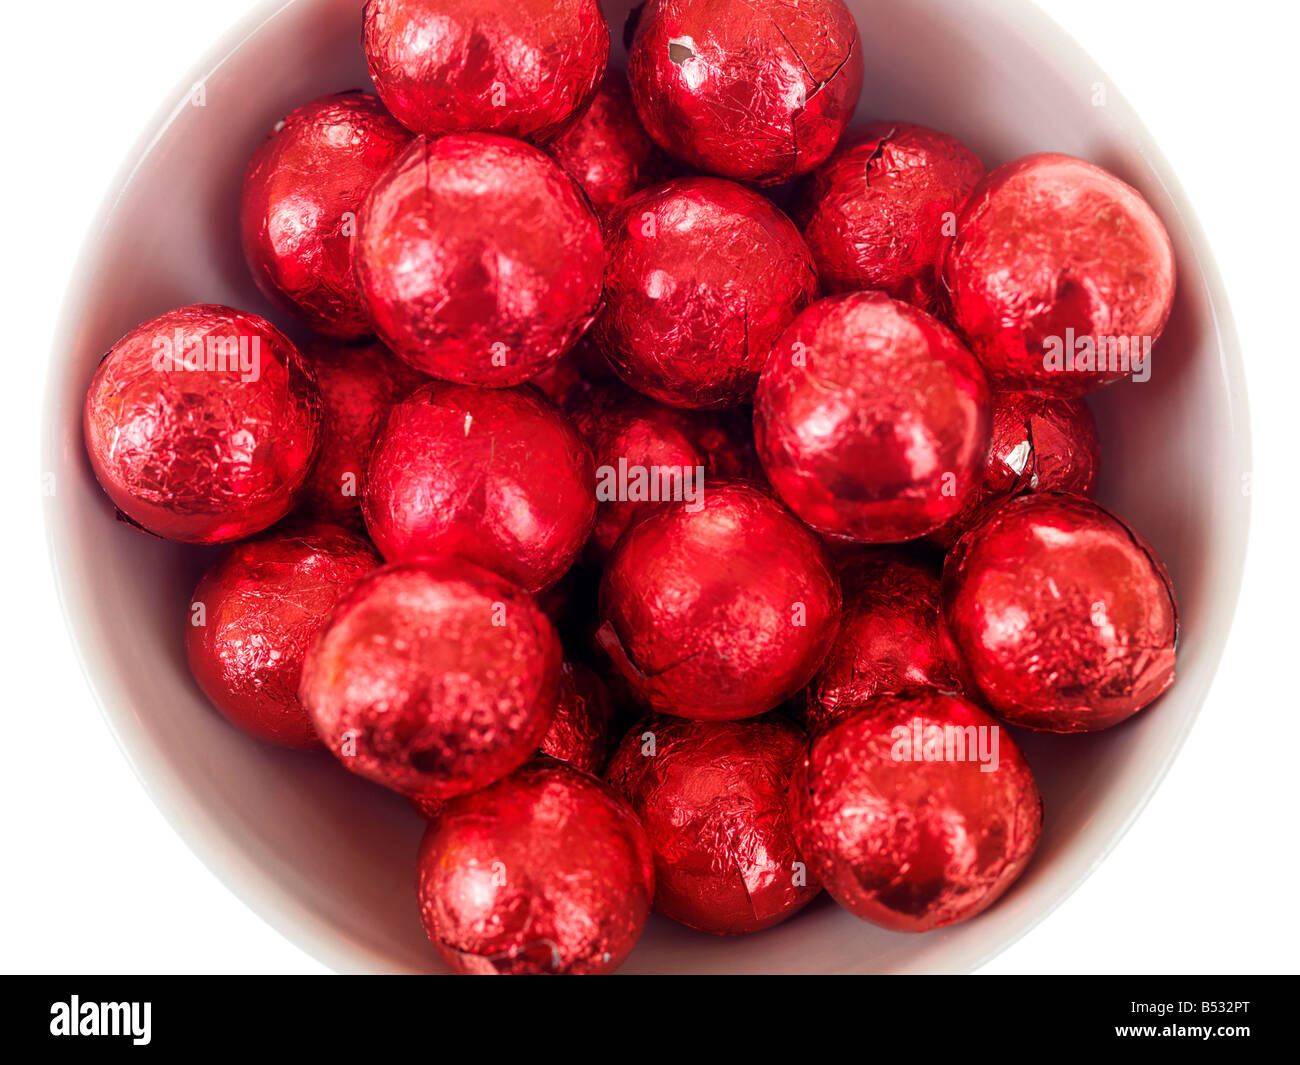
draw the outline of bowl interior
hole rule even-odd
[[[244,166],[255,145],[284,112],[319,94],[369,84],[359,43],[357,0],[294,0],[267,4],[210,53],[183,87],[131,158],[72,284],[51,369],[44,469],[56,471],[57,493],[47,501],[52,555],[69,621],[89,678],[121,743],[160,807],[208,865],[269,922],[329,965],[347,971],[428,971],[442,968],[422,932],[413,899],[413,858],[423,824],[401,799],[341,771],[328,756],[275,750],[244,737],[206,705],[184,664],[183,627],[189,595],[210,553],[168,544],[117,522],[85,459],[79,420],[84,390],[103,351],[137,322],[187,302],[222,302],[253,310],[293,329],[254,289],[239,251],[235,209]],[[1044,792],[1047,822],[1040,849],[1025,877],[992,909],[972,922],[920,937],[885,932],[857,920],[825,900],[776,930],[737,940],[718,940],[655,918],[624,971],[863,972],[961,971],[976,966],[1021,935],[1085,878],[1145,802],[1185,736],[1218,662],[1239,584],[1248,513],[1241,478],[1249,466],[1240,361],[1221,286],[1194,218],[1148,133],[1088,57],[1030,3],[959,0],[850,0],[862,34],[868,70],[857,119],[907,119],[953,132],[993,165],[1032,151],[1057,149],[1103,164],[1145,192],[1173,234],[1181,274],[1177,303],[1148,383],[1122,382],[1094,398],[1104,447],[1101,499],[1145,533],[1170,567],[1183,613],[1178,682],[1160,703],[1121,727],[1094,736],[1021,736]],[[630,3],[607,0],[617,63],[622,63],[621,27]]]

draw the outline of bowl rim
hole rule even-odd
[[[63,514],[57,491],[43,499],[47,550],[62,615],[79,667],[114,740],[148,796],[176,834],[218,880],[266,924],[317,961],[340,973],[386,972],[390,969],[384,956],[358,943],[343,943],[331,925],[307,907],[248,855],[241,843],[196,794],[133,713],[124,693],[111,680],[113,663],[80,627],[81,601],[90,594],[67,581],[64,560],[71,547],[65,529],[72,516]],[[78,310],[93,279],[97,249],[137,171],[187,108],[192,87],[211,78],[247,41],[302,0],[264,0],[239,19],[204,51],[149,119],[119,165],[82,240],[61,301],[50,350],[42,405],[41,470],[57,470],[62,442],[64,355],[73,341]],[[1249,471],[1252,445],[1244,366],[1229,297],[1199,218],[1155,138],[1103,69],[1075,39],[1032,0],[1013,0],[999,5],[998,15],[1043,48],[1067,72],[1108,79],[1107,94],[1131,115],[1128,131],[1176,211],[1178,223],[1197,260],[1216,337],[1228,412],[1233,425],[1240,469]],[[1238,605],[1249,537],[1251,502],[1247,496],[1230,530],[1238,541],[1223,548],[1227,581],[1218,625],[1209,625],[1201,657],[1210,663],[1197,690],[1188,694],[1185,720],[1140,794],[1086,866],[1072,875],[1053,899],[999,941],[991,944],[970,963],[968,972],[980,968],[1032,931],[1070,897],[1106,858],[1137,820],[1166,776],[1200,714],[1217,671]]]

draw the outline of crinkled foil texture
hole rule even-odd
[[[880,293],[862,292],[825,298],[802,313],[777,341],[759,384],[754,411],[756,441],[764,469],[780,496],[803,520],[824,533],[863,542],[900,542],[924,536],[957,513],[980,477],[990,438],[991,397],[980,365],[949,330],[925,312]]]
[[[985,171],[981,161],[955,137],[908,123],[872,123],[845,141],[826,162],[806,178],[798,190],[793,214],[811,250],[824,288],[830,293],[867,289],[881,291],[934,313],[939,307],[938,267],[958,214]]]
[[[191,671],[205,694],[228,719],[256,738],[289,747],[316,747],[320,742],[297,694],[305,655],[338,599],[359,579],[382,562],[369,543],[339,527],[309,522],[235,545],[207,571],[193,594],[186,630],[186,646]]]
[[[537,591],[559,579],[578,556],[589,535],[595,518],[595,475],[590,449],[564,415],[534,389],[485,390],[431,381],[392,409],[371,453],[363,507],[370,535],[385,558],[395,562],[427,556],[466,558],[499,573],[528,590]]]
[[[347,344],[320,340],[304,348],[304,355],[315,371],[324,405],[319,452],[302,493],[298,511],[306,516],[364,531],[361,509],[365,470],[375,440],[392,406],[427,380],[378,342]]]
[[[921,688],[957,690],[960,686],[950,667],[939,634],[939,606],[940,576],[938,568],[891,551],[878,549],[849,559],[840,570],[844,601],[842,618],[833,647],[821,669],[797,699],[797,709],[806,727],[813,732],[850,713],[877,696]]]
[[[641,469],[651,473],[675,470],[693,478],[700,470],[707,480],[757,477],[757,461],[748,437],[748,422],[736,411],[698,412],[665,406],[619,384],[594,385],[575,393],[567,411],[577,429],[591,446],[598,470],[619,471],[621,462],[629,470]],[[626,528],[664,500],[613,499],[599,501],[595,526],[584,553],[590,562],[602,563]]]
[[[606,214],[634,192],[667,178],[672,168],[670,162],[644,131],[634,109],[625,75],[610,71],[586,108],[573,124],[549,145],[548,150],[579,183],[602,215]]]
[[[899,759],[899,735],[936,728],[997,730],[995,720],[961,696],[938,693],[885,696],[838,721],[813,739],[805,763],[795,772],[790,789],[790,813],[803,856],[837,902],[864,920],[894,931],[923,932],[971,918],[991,905],[1024,871],[1037,844],[1042,826],[1042,803],[1031,770],[1005,728],[998,732],[998,767],[987,773],[979,758]]]
[[[599,304],[604,260],[600,224],[582,189],[553,159],[524,142],[487,134],[468,134],[416,141],[375,186],[359,216],[356,255],[358,279],[379,336],[416,369],[441,379],[489,387],[506,387],[524,382],[551,366],[587,329]]]
[[[626,200],[608,223],[609,261],[605,282],[605,307],[596,325],[599,342],[617,373],[635,389],[670,405],[699,408],[735,407],[751,395],[773,343],[798,312],[815,298],[818,284],[812,257],[793,223],[763,196],[734,183],[712,178],[681,178],[644,191]]]
[[[1064,372],[1045,366],[1045,356],[1058,340],[1090,338],[1095,345],[1119,338],[1158,339],[1170,314],[1177,279],[1172,245],[1162,222],[1138,192],[1104,169],[1072,157],[1047,153],[1029,156],[991,171],[971,195],[946,258],[943,275],[953,322],[999,387],[1077,396],[1125,376],[1123,371]]]
[[[351,339],[371,333],[368,313],[354,276],[352,249],[357,213],[379,176],[405,149],[412,136],[374,96],[354,91],[322,97],[290,113],[255,151],[245,176],[240,205],[240,231],[245,257],[256,282],[266,295],[325,335]]]
[[[240,539],[267,528],[289,512],[316,456],[322,405],[314,374],[287,336],[260,317],[217,305],[195,305],[168,312],[137,327],[117,342],[99,364],[88,390],[83,415],[84,438],[95,475],[113,502],[127,518],[158,536],[185,542],[216,543]],[[208,356],[210,339],[222,351],[244,342],[250,372],[241,371],[238,357]],[[202,348],[205,361],[190,370],[174,350],[178,334],[188,352]],[[254,367],[254,342],[259,353]]]
[[[945,632],[985,705],[1008,721],[1024,727],[1055,732],[1089,731],[1113,726],[1149,704],[1173,683],[1178,629],[1177,608],[1169,575],[1147,542],[1115,516],[1083,497],[1045,493],[1018,497],[1006,502],[960,539],[945,560],[941,597]]]
[[[787,809],[786,794],[792,772],[804,755],[806,740],[799,728],[779,717],[732,722],[697,722],[657,714],[636,724],[622,742],[611,763],[606,779],[627,799],[643,823],[655,855],[656,909],[671,919],[706,933],[739,935],[766,929],[793,915],[819,893],[820,887],[808,874],[796,845]]]
[[[550,725],[557,699],[561,664],[561,645],[552,625],[531,597],[496,575],[464,561],[426,560],[384,567],[363,579],[340,601],[305,662],[299,695],[323,741],[348,769],[403,793],[445,798],[480,789],[509,773],[533,755]]]
[[[992,440],[982,480],[960,512],[927,538],[946,548],[1005,498],[1025,493],[1051,491],[1090,496],[1096,484],[1100,460],[1100,446],[1095,422],[1084,401],[1022,392],[995,392],[993,396]]]
[[[629,75],[637,111],[648,133],[664,148],[704,171],[757,184],[780,183],[807,172],[826,160],[851,119],[863,82],[862,44],[852,15],[840,0],[651,0],[641,13],[629,54]]]
[[[488,789],[450,802],[425,833],[418,860],[418,895],[423,923],[438,952],[455,971],[467,974],[594,974],[611,972],[625,960],[642,932],[654,893],[653,857],[644,831],[627,805],[596,779],[548,759],[539,759]]]
[[[741,483],[708,485],[702,508],[693,512],[684,503],[661,507],[631,527],[616,546],[604,570],[599,596],[599,642],[636,694],[657,709],[699,720],[729,720],[754,716],[776,707],[808,682],[828,652],[840,614],[841,592],[832,562],[820,541],[764,491]]]
[[[565,662],[562,670],[558,702],[552,723],[541,745],[542,753],[589,773],[599,775],[603,770],[611,749],[611,733],[614,722],[614,711],[606,686],[596,674],[581,663]]]
[[[362,39],[372,80],[388,109],[410,130],[431,136],[461,132],[490,131],[542,141],[562,131],[592,96],[605,72],[609,49],[609,30],[597,0],[369,0],[364,9]]]

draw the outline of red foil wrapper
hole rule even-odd
[[[613,971],[627,958],[644,928],[654,892],[653,862],[645,832],[625,803],[594,778],[549,759],[540,759],[486,790],[450,802],[422,839],[417,868],[417,891],[423,925],[441,957],[457,972],[465,974],[599,974]]]
[[[822,543],[764,491],[741,483],[708,485],[701,508],[694,510],[683,503],[661,507],[632,526],[618,542],[604,570],[599,596],[600,644],[636,693],[656,709],[697,720],[729,720],[755,716],[776,707],[808,682],[825,657],[834,638],[841,602],[840,586],[831,561]]]
[[[490,387],[512,386],[534,377],[552,365],[586,330],[599,303],[604,259],[600,223],[580,187],[554,160],[524,142],[490,135],[474,134],[416,141],[374,187],[360,214],[356,250],[357,276],[377,332],[394,351],[420,371],[447,380]]]
[[[432,821],[439,817],[445,806],[445,801],[429,796],[414,795],[407,798],[412,808],[419,814],[427,820]]]
[[[754,412],[756,443],[766,474],[782,498],[803,520],[824,533],[863,542],[901,542],[921,537],[956,515],[971,494],[981,474],[990,439],[991,397],[980,365],[949,330],[925,312],[877,292],[861,292],[823,299],[801,314],[775,344],[759,385]]]
[[[559,579],[578,556],[591,530],[595,514],[595,474],[590,449],[566,418],[535,389],[485,390],[433,381],[393,408],[374,446],[367,472],[363,509],[371,538],[388,561],[403,561],[425,556],[460,557],[482,565],[533,592]]]
[[[954,694],[921,693],[881,697],[815,736],[806,759],[793,776],[789,795],[790,813],[802,854],[833,898],[858,917],[893,931],[924,932],[971,918],[994,903],[1024,871],[1037,844],[1042,826],[1042,803],[1031,770],[1009,734],[976,705]]]
[[[388,108],[410,130],[433,137],[451,133],[485,131],[540,140],[548,139],[566,126],[592,96],[606,69],[610,34],[597,0],[369,0],[364,9],[362,39],[373,83]]]
[[[361,504],[365,471],[374,442],[391,407],[419,387],[425,380],[380,343],[349,345],[323,341],[308,346],[303,353],[315,371],[324,404],[319,454],[302,493],[300,513],[364,531]]]
[[[952,691],[960,687],[948,663],[939,632],[940,577],[937,568],[889,551],[875,551],[849,559],[840,571],[844,602],[842,618],[834,645],[821,669],[797,699],[798,711],[807,728],[813,732],[854,711],[873,697],[924,687]]]
[[[561,660],[560,641],[547,617],[530,597],[496,575],[462,561],[425,560],[384,567],[360,581],[339,602],[306,658],[299,695],[323,741],[349,770],[405,794],[443,799],[479,789],[507,775],[533,754],[547,732],[558,697]]]
[[[721,935],[740,935],[771,927],[796,913],[821,891],[809,875],[797,847],[787,809],[786,793],[792,772],[805,754],[806,738],[795,725],[776,717],[740,722],[698,722],[657,715],[640,721],[625,737],[614,756],[607,775],[610,784],[627,799],[645,827],[655,858],[655,908],[666,916],[696,930]]]
[[[306,524],[237,545],[206,572],[192,597],[185,634],[189,666],[201,689],[223,715],[255,738],[289,747],[307,748],[321,745],[297,694],[305,655],[339,597],[382,560],[368,543],[338,527],[325,524]]]
[[[864,78],[861,43],[853,17],[841,0],[651,0],[642,10],[629,53],[629,75],[637,111],[647,131],[662,147],[704,171],[757,184],[781,183],[815,168],[829,156],[853,115]]]
[[[1146,706],[1173,684],[1178,630],[1177,608],[1169,575],[1149,544],[1122,521],[1086,498],[1040,493],[1008,500],[960,539],[945,560],[942,601],[945,634],[960,659],[959,667],[989,708],[1014,725],[1053,732],[1091,731],[1111,727]]]
[[[192,543],[219,543],[243,538],[267,528],[291,511],[318,449],[322,402],[313,372],[288,338],[263,318],[218,305],[194,305],[172,311],[142,324],[119,340],[103,358],[89,386],[83,413],[84,440],[95,475],[112,501],[127,518],[157,536]]]
[[[597,323],[599,342],[617,373],[635,389],[663,402],[680,407],[713,408],[740,405],[752,392],[774,341],[797,314],[816,297],[817,279],[811,255],[793,224],[768,200],[745,187],[712,178],[681,178],[637,194],[625,201],[609,222],[609,262],[605,282],[605,308]]]
[[[610,72],[580,117],[551,143],[548,150],[580,184],[600,214],[606,214],[633,193],[668,177],[671,168],[668,160],[644,131],[634,109],[625,77],[621,73]]]
[[[374,96],[354,91],[323,97],[290,113],[254,153],[244,179],[240,209],[241,235],[245,257],[260,288],[278,304],[302,318],[318,332],[341,338],[356,338],[371,332],[366,306],[357,287],[353,269],[352,241],[361,204],[382,173],[405,149],[411,137]]]
[[[746,437],[747,424],[734,412],[705,413],[666,407],[620,385],[594,386],[575,394],[567,410],[575,426],[591,446],[596,463],[598,508],[595,527],[586,549],[587,559],[602,563],[627,527],[664,502],[696,500],[703,493],[705,479],[751,477],[758,466]]]
[[[559,700],[551,726],[540,747],[543,753],[594,775],[601,774],[609,755],[614,712],[606,686],[595,673],[579,663],[565,661],[560,682]]]
[[[793,214],[815,259],[822,284],[829,293],[877,289],[933,313],[939,305],[937,270],[949,237],[955,233],[956,217],[985,171],[979,159],[953,136],[905,123],[873,123],[839,149],[801,184]]]
[[[996,392],[993,397],[992,440],[982,480],[959,514],[929,535],[927,539],[947,548],[1002,500],[1010,496],[1032,492],[1051,491],[1090,496],[1095,487],[1100,459],[1099,441],[1094,420],[1084,401],[1016,392]]]
[[[953,321],[999,388],[1043,391],[1074,397],[1130,375],[1141,381],[1152,371],[1148,357],[1170,314],[1175,288],[1175,263],[1170,239],[1161,221],[1138,192],[1102,168],[1068,156],[1048,153],[1029,156],[991,171],[976,189],[964,210],[942,271]]]

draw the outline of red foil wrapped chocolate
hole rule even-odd
[[[599,221],[579,186],[552,158],[523,142],[484,133],[416,141],[376,184],[360,214],[356,248],[357,276],[377,332],[388,345],[419,371],[447,380],[490,387],[514,386],[546,370],[581,336],[592,320],[600,298],[604,255]]]
[[[597,674],[578,662],[564,662],[560,682],[559,699],[551,726],[541,745],[542,753],[597,776],[602,772],[610,751],[614,712],[607,689]]]
[[[542,758],[483,791],[450,802],[425,833],[417,862],[417,892],[423,925],[439,954],[456,972],[466,974],[596,974],[614,971],[625,960],[642,932],[654,893],[653,861],[645,832],[627,805],[596,779],[552,760]]]
[[[412,136],[374,96],[354,91],[322,97],[290,113],[254,153],[243,182],[240,210],[240,228],[245,257],[260,288],[274,301],[299,316],[319,332],[339,338],[356,338],[371,332],[366,306],[357,287],[353,269],[352,241],[361,204],[385,169],[404,151]]]
[[[1020,392],[995,392],[993,396],[992,438],[982,480],[960,512],[927,538],[946,548],[1001,501],[1010,496],[1030,492],[1051,491],[1090,496],[1095,487],[1100,459],[1099,441],[1094,420],[1084,401]]]
[[[1077,396],[1129,375],[1141,381],[1151,374],[1150,349],[1163,331],[1172,307],[1176,276],[1172,244],[1160,220],[1138,192],[1102,168],[1069,156],[1047,153],[1020,158],[989,173],[969,198],[942,270],[954,325],[966,339],[997,387]]]
[[[620,385],[591,386],[573,397],[567,410],[578,430],[591,445],[596,464],[598,509],[595,526],[585,554],[592,562],[602,562],[627,527],[662,502],[699,500],[706,479],[752,477],[757,465],[747,438],[747,426],[737,412],[706,413],[667,407]]]
[[[680,407],[712,408],[738,405],[751,395],[773,342],[796,315],[816,297],[817,281],[811,255],[794,225],[769,200],[742,186],[713,178],[681,178],[636,194],[624,202],[608,223],[609,261],[605,282],[605,309],[597,322],[598,338],[613,367],[632,387],[663,402]]]
[[[578,556],[592,528],[596,508],[594,467],[589,447],[565,417],[535,389],[485,390],[433,381],[393,407],[373,449],[367,471],[363,508],[369,533],[386,560],[399,561],[428,556],[464,558],[484,566],[533,592],[558,580]]]
[[[633,525],[618,542],[605,567],[599,597],[599,642],[634,691],[656,709],[697,720],[729,720],[755,716],[777,706],[808,682],[828,652],[839,620],[841,595],[833,564],[820,541],[765,492],[744,484],[708,485],[698,510],[683,503],[662,506]]]
[[[605,71],[609,48],[609,32],[597,0],[369,0],[364,9],[362,39],[372,79],[381,98],[397,118],[412,131],[432,137],[461,132],[487,131],[542,140],[564,128],[592,96]]]
[[[418,388],[425,379],[379,343],[347,345],[323,340],[309,345],[303,352],[316,374],[324,405],[319,453],[302,493],[300,511],[309,516],[364,530],[361,505],[365,469],[376,437],[392,406]]]
[[[899,542],[922,537],[960,511],[981,476],[990,437],[991,397],[980,365],[948,329],[923,311],[874,291],[825,298],[804,311],[780,337],[764,369],[754,406],[756,442],[763,467],[780,496],[803,520],[826,534],[864,542]]]
[[[288,337],[260,317],[219,305],[195,305],[168,312],[137,327],[118,341],[103,358],[89,386],[83,413],[84,440],[95,475],[113,502],[128,519],[160,537],[186,542],[217,543],[244,538],[268,527],[290,512],[307,476],[318,447],[322,402],[313,372]]]
[[[942,598],[944,628],[969,682],[989,708],[1013,725],[1054,732],[1092,731],[1116,725],[1149,704],[1173,683],[1178,629],[1177,608],[1169,575],[1149,544],[1121,520],[1086,498],[1038,493],[1009,500],[964,535],[945,559]]]
[[[803,757],[807,740],[796,726],[778,717],[732,722],[699,722],[658,715],[639,721],[619,745],[606,776],[612,786],[627,799],[645,827],[655,858],[655,908],[666,916],[696,930],[723,935],[740,935],[771,927],[797,912],[821,891],[810,877],[797,848],[787,808],[786,794],[792,772]]]
[[[580,184],[600,213],[606,214],[633,193],[668,177],[671,164],[642,128],[635,111],[625,77],[621,73],[610,72],[584,111],[573,124],[550,144],[548,150]]]
[[[958,695],[924,692],[878,698],[814,737],[804,763],[795,772],[789,791],[789,809],[802,855],[833,898],[858,917],[893,931],[924,932],[971,918],[994,903],[1024,871],[1037,844],[1042,826],[1042,803],[1031,770],[1008,733],[975,704]]]
[[[223,715],[255,738],[288,747],[313,748],[321,744],[297,694],[305,655],[338,599],[359,579],[382,562],[369,543],[338,527],[325,524],[305,524],[236,545],[207,571],[192,596],[186,630],[186,646],[190,668],[201,689]]]
[[[842,618],[834,644],[822,668],[798,697],[798,711],[806,726],[813,732],[853,711],[872,698],[920,687],[954,691],[960,687],[949,665],[939,633],[939,569],[890,551],[877,550],[851,558],[840,570],[844,601]]]
[[[878,290],[932,312],[939,306],[937,272],[943,250],[955,230],[958,213],[985,171],[979,159],[953,136],[905,123],[873,123],[855,135],[802,183],[793,214],[814,257],[824,289],[832,293],[865,289]]]
[[[629,53],[629,73],[635,105],[646,129],[660,145],[703,171],[758,184],[781,183],[815,168],[829,156],[853,115],[864,78],[861,43],[853,17],[840,0],[650,0],[641,12]]]
[[[427,560],[384,567],[366,577],[340,600],[305,661],[299,695],[324,743],[349,770],[405,794],[444,799],[485,787],[532,757],[548,730],[559,693],[561,646],[552,625],[531,597],[499,577],[464,561]]]

